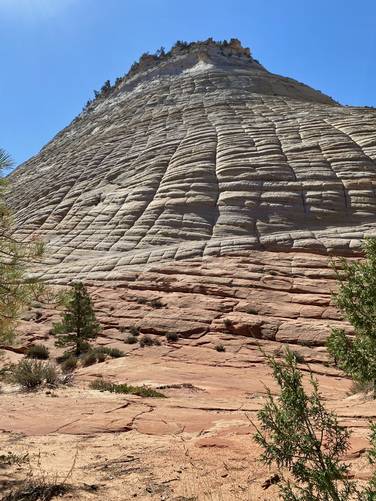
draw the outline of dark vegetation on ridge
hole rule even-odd
[[[134,62],[127,73],[121,77],[118,77],[112,86],[110,80],[106,80],[100,90],[94,90],[94,99],[87,101],[83,111],[89,110],[91,104],[98,100],[104,99],[108,97],[128,78],[134,76],[145,63],[149,64],[158,65],[172,57],[185,54],[197,48],[212,47],[217,47],[223,55],[239,57],[245,57],[259,64],[259,62],[251,57],[251,53],[249,48],[243,48],[240,41],[234,38],[229,41],[225,40],[221,41],[216,41],[212,38],[208,38],[207,40],[194,42],[187,42],[178,40],[167,52],[164,47],[159,48],[156,52],[151,54],[147,52],[142,54],[137,62]]]

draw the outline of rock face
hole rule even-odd
[[[376,176],[376,111],[364,108],[342,107],[325,95],[293,80],[272,74],[257,62],[235,39],[223,45],[209,40],[191,44],[177,44],[170,53],[157,56],[144,55],[114,87],[105,88],[66,129],[62,131],[34,157],[18,168],[12,175],[11,203],[15,211],[19,234],[26,237],[38,235],[49,242],[51,265],[46,274],[62,282],[78,274],[84,278],[121,279],[128,269],[144,269],[154,263],[215,257],[237,254],[247,255],[251,249],[343,254],[357,253],[361,238],[376,231],[376,201],[374,187]]]
[[[189,44],[178,43],[168,54],[145,55],[112,87],[108,84],[75,120],[33,158],[13,172],[10,200],[15,212],[20,237],[40,236],[48,241],[46,258],[51,262],[40,271],[48,282],[64,283],[72,279],[86,280],[103,330],[95,343],[123,350],[127,356],[84,367],[80,362],[72,388],[22,395],[15,387],[4,387],[0,420],[0,449],[38,456],[46,472],[67,480],[74,464],[75,500],[94,499],[88,487],[111,500],[212,499],[269,501],[280,498],[277,484],[264,489],[276,471],[259,463],[260,450],[252,439],[254,421],[265,400],[265,386],[278,391],[259,348],[278,357],[287,344],[295,353],[301,369],[316,374],[327,405],[338,414],[340,423],[352,431],[351,447],[345,459],[351,464],[351,474],[360,483],[372,475],[366,457],[369,420],[376,419],[374,401],[350,393],[356,391],[339,370],[331,364],[323,346],[332,326],[352,330],[332,304],[331,293],[336,287],[336,276],[329,264],[328,254],[358,255],[361,238],[375,233],[376,110],[342,107],[328,97],[296,81],[268,73],[237,40],[221,44],[211,41]],[[50,350],[51,358],[62,354],[50,332],[59,315],[55,304],[36,303],[19,324],[19,347],[0,346],[5,354],[0,363],[20,361],[31,343],[44,343]],[[89,390],[89,382],[100,376],[117,383],[152,386],[169,398],[154,399]],[[0,476],[0,486],[9,490],[20,477],[20,465]],[[158,343],[143,349],[137,340],[146,335]]]

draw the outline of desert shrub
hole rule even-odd
[[[0,381],[8,382],[12,382],[12,372],[14,368],[14,364],[10,364],[10,362],[0,369]]]
[[[56,368],[49,363],[36,360],[25,359],[15,365],[12,371],[12,380],[26,390],[33,390],[45,384],[50,386],[54,386],[58,384],[59,378]]]
[[[132,335],[128,335],[125,340],[125,343],[130,344],[134,344],[138,342],[138,340],[136,336]]]
[[[56,362],[60,364],[64,363],[66,360],[72,356],[76,357],[75,356],[75,354],[71,351],[65,351],[63,354],[57,357],[56,358]]]
[[[137,297],[136,300],[137,303],[140,304],[145,304],[147,303],[147,299],[143,297]]]
[[[27,349],[26,354],[27,357],[32,359],[47,360],[49,357],[49,351],[47,347],[43,345],[39,344],[36,344],[31,346]]]
[[[368,393],[374,391],[373,382],[356,381],[352,381],[351,388],[350,386],[349,393],[350,395],[354,394],[363,393]]]
[[[121,350],[117,348],[109,348],[108,351],[109,356],[113,358],[120,358],[125,356],[125,353]]]
[[[96,355],[96,361],[99,363],[101,363],[105,361],[107,357],[106,353],[101,352],[97,352]]]
[[[63,483],[49,482],[44,479],[26,479],[22,483],[9,493],[3,497],[1,501],[49,501],[56,497],[60,497],[67,493],[70,490],[69,486]]]
[[[153,340],[153,344],[156,346],[161,346],[162,343],[161,342],[159,338],[154,338]]]
[[[174,342],[178,341],[179,337],[177,333],[171,332],[166,334],[166,338],[168,342]]]
[[[349,480],[349,466],[340,460],[349,447],[349,431],[338,424],[337,416],[324,407],[317,382],[311,374],[310,378],[311,392],[307,393],[303,386],[302,373],[298,370],[295,355],[287,350],[284,362],[277,362],[272,356],[267,356],[268,363],[273,371],[274,378],[280,388],[280,396],[276,399],[268,389],[266,405],[257,413],[260,424],[254,437],[259,446],[263,449],[261,460],[269,466],[275,464],[279,469],[287,467],[292,477],[291,481],[283,481],[280,488],[282,499],[286,501],[302,500],[319,501],[343,501],[353,499],[356,492],[356,485]]]
[[[376,298],[376,239],[366,239],[363,244],[366,260],[349,262],[343,258],[333,264],[339,284],[338,292],[334,296],[334,302],[354,328],[356,336],[349,338],[343,330],[334,329],[328,339],[327,348],[335,364],[356,381],[360,383],[372,383],[374,387],[374,394],[376,398],[376,310],[375,306]]]
[[[131,326],[129,329],[130,334],[137,337],[138,335],[139,337],[139,328],[135,326]]]
[[[29,461],[29,453],[22,454],[18,454],[11,452],[9,452],[5,454],[0,454],[0,468],[3,468],[14,465],[20,466],[21,464],[26,463]]]
[[[84,367],[86,367],[95,364],[97,361],[97,357],[95,352],[94,351],[90,351],[81,358],[81,362]]]
[[[226,351],[224,345],[220,343],[215,346],[216,351],[220,352],[224,352]]]
[[[158,299],[155,299],[151,300],[149,304],[150,304],[151,307],[156,308],[162,308],[163,306],[162,302]]]
[[[95,380],[90,384],[90,388],[95,390],[102,391],[108,391],[113,393],[132,394],[143,397],[152,397],[165,398],[165,395],[153,389],[146,386],[134,386],[126,384],[117,384],[109,382],[99,378]]]
[[[153,338],[148,335],[145,335],[140,338],[139,343],[140,347],[143,347],[147,346],[149,347],[154,345],[154,341]]]
[[[76,357],[72,354],[62,362],[61,366],[61,370],[65,373],[73,372],[76,369],[78,361],[77,357]]]
[[[121,350],[117,348],[112,348],[102,346],[104,347],[98,347],[94,349],[93,350],[93,351],[97,356],[102,354],[110,356],[112,358],[119,358],[125,356],[125,353]]]
[[[230,320],[232,319],[225,318],[223,322],[224,325],[227,330],[230,330],[232,328],[233,324],[234,323]]]

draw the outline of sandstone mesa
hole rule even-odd
[[[144,55],[128,74],[86,106],[80,115],[35,156],[11,174],[12,189],[9,195],[20,238],[40,237],[47,242],[48,267],[35,271],[50,283],[63,284],[78,278],[89,283],[104,331],[98,343],[128,350],[126,359],[113,360],[77,371],[78,387],[59,393],[59,398],[4,395],[1,422],[3,448],[10,442],[14,433],[22,434],[31,448],[36,436],[47,466],[51,451],[57,454],[48,467],[60,473],[80,447],[77,478],[101,484],[108,499],[188,499],[260,500],[277,499],[277,486],[264,492],[261,486],[270,473],[258,463],[249,420],[263,403],[264,383],[272,385],[270,373],[264,365],[256,344],[277,355],[288,343],[315,371],[328,404],[354,433],[349,457],[356,478],[367,479],[365,452],[368,420],[376,417],[375,405],[357,396],[349,396],[350,381],[328,363],[324,342],[333,325],[352,331],[330,302],[336,279],[328,261],[331,255],[359,256],[361,239],[376,234],[376,109],[341,106],[333,99],[295,80],[270,73],[236,39],[226,44],[209,41],[177,45],[168,54]],[[115,381],[164,387],[169,398],[162,402],[100,394],[87,390],[87,383],[100,373]],[[33,341],[43,340],[54,350],[49,331],[57,313],[44,304],[21,322],[22,350]],[[124,345],[124,331],[132,327],[161,338],[168,332],[179,334],[179,341],[151,348]],[[7,356],[14,361],[23,355],[9,349]],[[214,349],[218,341],[226,346],[225,354]],[[79,499],[98,499],[85,491]],[[151,307],[154,299],[160,300],[162,308]]]

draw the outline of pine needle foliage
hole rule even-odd
[[[372,383],[376,397],[376,239],[365,239],[363,246],[366,259],[350,262],[345,259],[341,259],[333,263],[339,285],[338,291],[333,297],[336,305],[354,328],[355,336],[351,338],[342,330],[334,328],[327,342],[327,347],[330,354],[337,366],[359,383]]]
[[[40,261],[45,247],[41,241],[22,242],[13,235],[14,226],[10,210],[6,204],[5,197],[7,189],[7,181],[4,177],[0,177],[0,343],[11,342],[14,337],[14,329],[16,322],[25,306],[42,293],[43,285],[37,280],[27,276],[27,270],[31,264]],[[0,148],[0,176],[3,174],[4,170],[12,165],[11,159],[5,151]]]
[[[63,313],[61,322],[53,324],[53,333],[56,337],[56,346],[61,347],[73,347],[76,356],[80,356],[82,352],[87,351],[87,345],[88,341],[95,339],[101,330],[99,322],[97,321],[90,296],[86,288],[82,282],[77,282],[72,285],[71,290],[62,296],[61,301],[66,310]]]
[[[302,374],[297,367],[296,357],[287,349],[284,361],[280,362],[267,355],[268,363],[273,371],[274,378],[280,387],[280,396],[276,399],[268,388],[266,405],[257,413],[260,424],[254,437],[263,450],[261,460],[268,465],[276,464],[279,469],[287,469],[294,480],[282,482],[281,495],[285,501],[343,501],[358,498],[355,483],[348,480],[349,466],[341,461],[341,457],[349,449],[349,431],[338,424],[337,416],[327,410],[323,404],[316,379],[311,375],[309,381],[312,390],[308,394],[303,387]]]

